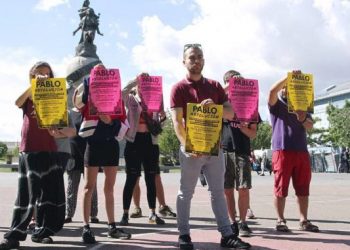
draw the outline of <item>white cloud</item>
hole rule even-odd
[[[69,4],[69,0],[38,0],[40,1],[36,4],[35,9],[43,11],[48,11],[53,8],[60,5],[65,4]]]
[[[284,1],[274,0],[257,1],[249,0],[223,0],[219,2],[210,0],[195,0],[197,7],[192,22],[180,29],[176,29],[163,22],[156,16],[144,17],[140,24],[142,29],[143,39],[141,43],[133,48],[133,61],[140,71],[146,70],[151,73],[164,75],[166,98],[172,84],[184,77],[185,72],[182,66],[182,46],[187,43],[202,43],[206,62],[204,70],[204,75],[210,78],[221,80],[224,73],[231,68],[238,70],[246,77],[258,79],[260,84],[260,111],[266,113],[262,116],[267,119],[266,108],[266,97],[271,84],[282,77],[290,70],[297,69],[314,74],[316,91],[321,89],[335,82],[350,80],[348,66],[350,62],[349,32],[348,25],[350,18],[348,14],[349,5],[343,1],[329,0],[314,0],[314,3],[306,0],[288,0]],[[170,104],[165,100],[166,108]]]
[[[174,5],[180,5],[184,3],[186,1],[184,0],[168,0],[169,2],[170,3]]]
[[[123,44],[119,42],[117,42],[116,45],[119,50],[126,52],[128,51],[128,47]]]

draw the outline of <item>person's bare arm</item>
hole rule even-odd
[[[223,105],[223,118],[229,120],[233,120],[235,116],[235,114],[232,106],[230,102],[226,101]]]
[[[283,78],[275,83],[270,89],[268,100],[269,107],[270,106],[272,106],[276,104],[278,100],[278,93],[285,85],[286,87],[287,79],[285,76],[284,78]]]
[[[61,129],[56,128],[52,128],[48,129],[49,134],[55,138],[61,138],[72,137],[76,135],[76,128],[66,127]]]
[[[17,99],[15,102],[15,105],[19,108],[21,108],[23,106],[27,99],[31,97],[31,87],[30,87],[22,93]]]
[[[247,125],[249,124],[244,123],[240,125],[240,128],[241,132],[251,139],[254,139],[256,137],[257,131],[257,124],[255,123],[250,124],[250,126]]]
[[[186,140],[186,133],[185,128],[183,122],[183,111],[181,107],[179,108],[172,108],[171,110],[171,114],[175,133],[181,145],[185,146]]]
[[[307,117],[306,119],[302,124],[306,130],[311,130],[313,127],[313,121],[312,119]]]

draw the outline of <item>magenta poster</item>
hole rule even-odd
[[[121,86],[121,81],[119,71],[119,69],[95,68],[91,70],[89,88],[89,114],[93,116],[102,114],[109,115],[118,115],[122,114]]]
[[[162,77],[160,76],[140,76],[139,78],[140,86],[140,90],[143,102],[144,102],[147,107],[148,111],[155,112],[159,112],[162,108],[163,99],[162,88]]]
[[[229,82],[229,93],[228,97],[236,115],[235,120],[242,122],[258,122],[258,111],[259,95],[259,91],[258,80],[251,79],[237,78],[231,78]]]

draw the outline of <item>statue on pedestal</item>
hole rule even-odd
[[[80,18],[80,22],[78,28],[72,32],[74,36],[80,29],[82,31],[80,40],[78,45],[76,49],[76,56],[94,57],[98,58],[96,51],[96,47],[93,43],[95,37],[95,33],[99,34],[99,35],[103,36],[99,29],[99,22],[100,14],[96,15],[94,11],[90,6],[90,0],[84,0],[82,8],[78,10]]]

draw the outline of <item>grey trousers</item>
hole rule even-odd
[[[67,197],[66,204],[66,217],[72,218],[74,216],[76,208],[77,202],[77,195],[82,174],[80,170],[73,170],[71,171],[67,171],[68,179],[67,191],[66,196]],[[90,216],[92,217],[96,217],[98,213],[98,199],[96,185],[95,187],[92,195],[91,212]]]
[[[181,169],[180,189],[177,196],[177,222],[180,235],[186,234],[190,234],[190,225],[189,225],[191,201],[201,170],[202,170],[207,180],[212,210],[213,210],[219,231],[224,237],[232,235],[232,231],[228,214],[224,192],[224,175],[225,171],[223,154],[221,150],[218,156],[205,156],[197,158],[194,158],[183,152],[184,149],[181,147],[179,154]]]

